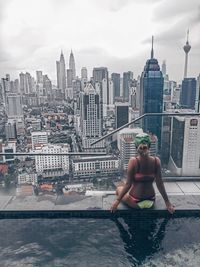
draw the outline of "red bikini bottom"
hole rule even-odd
[[[137,198],[133,196],[130,194],[129,195],[133,201],[133,202],[137,204],[138,203],[142,201],[147,200],[155,201],[155,196],[154,196],[147,198]]]

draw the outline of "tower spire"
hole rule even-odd
[[[155,58],[154,57],[153,42],[154,44],[154,36],[152,36],[152,42],[151,55],[151,59]]]
[[[189,28],[187,31],[187,36],[186,43],[183,48],[183,49],[185,53],[185,59],[184,74],[184,78],[187,78],[187,73],[188,59],[188,54],[191,48],[191,45],[189,43]]]
[[[189,41],[189,28],[187,31],[187,39],[186,43],[190,42]]]

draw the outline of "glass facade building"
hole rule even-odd
[[[160,67],[157,60],[153,56],[153,50],[152,48],[151,58],[147,61],[141,76],[140,85],[140,116],[146,113],[163,113],[163,89],[164,81],[162,72],[160,71]],[[159,150],[161,145],[161,133],[162,121],[162,117],[158,116],[150,116],[143,119],[142,126],[144,132],[149,132],[155,134],[158,138],[158,144]]]
[[[196,79],[194,78],[184,78],[184,80],[182,82],[182,86],[180,99],[180,103],[183,107],[191,109],[194,109],[195,107],[196,88]]]

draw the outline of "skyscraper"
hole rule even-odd
[[[177,117],[179,116],[173,118],[172,129],[172,136],[169,167],[174,174],[182,176],[190,176],[194,175],[199,176],[200,174],[199,162],[200,140],[200,118],[196,116],[192,116],[192,112],[190,117]]]
[[[115,112],[116,124],[116,128],[118,128],[124,125],[129,122],[129,105],[128,101],[127,103],[122,103],[118,102],[120,103],[115,103]]]
[[[164,60],[162,64],[162,72],[164,78],[166,75],[166,61]]]
[[[123,75],[123,97],[125,101],[129,101],[129,92],[131,83],[133,79],[133,72],[129,71],[128,72],[124,72]]]
[[[66,76],[65,61],[64,56],[62,51],[61,50],[60,61],[56,61],[57,71],[57,87],[65,96],[66,82]]]
[[[86,81],[88,77],[87,76],[87,68],[86,67],[82,67],[81,72],[81,79],[86,79]]]
[[[93,68],[93,78],[94,82],[99,82],[101,83],[104,78],[108,81],[108,71],[106,67],[96,67],[98,68]]]
[[[151,58],[147,60],[147,61],[141,76],[140,89],[140,116],[146,113],[163,113],[163,89],[164,81],[163,76],[158,63],[157,59],[154,58],[153,41],[153,36],[152,41]],[[160,150],[161,140],[161,132],[162,118],[159,116],[150,116],[143,119],[142,124],[144,132],[149,132],[155,134],[158,138],[158,147]]]
[[[184,78],[187,78],[187,74],[188,60],[188,54],[191,48],[191,47],[188,40],[189,34],[189,29],[187,32],[187,38],[186,43],[183,48],[183,49],[185,53],[185,59],[184,74]]]
[[[73,70],[72,71],[72,76],[74,80],[76,77],[75,61],[74,56],[72,51],[71,49],[69,60],[69,69]]]
[[[83,143],[83,146],[85,149],[90,148],[90,144],[102,136],[102,119],[100,107],[100,96],[95,90],[91,83],[87,83],[85,89],[84,87],[84,92],[80,92],[81,108],[81,127]],[[93,147],[102,147],[102,141],[95,146]]]
[[[195,106],[195,110],[196,112],[200,112],[200,73],[199,76],[197,78],[196,89],[196,93]]]
[[[195,107],[196,88],[196,79],[194,78],[184,78],[184,80],[182,82],[181,92],[180,99],[180,104],[185,108],[194,109]]]
[[[5,107],[6,109],[6,113],[8,117],[9,118],[13,118],[22,117],[23,115],[22,103],[21,96],[17,94],[13,93],[10,93],[6,95],[6,103]]]
[[[120,97],[120,74],[118,73],[112,73],[111,76],[112,81],[113,81],[114,97],[114,98],[116,97]]]
[[[43,87],[44,95],[47,96],[48,101],[52,100],[53,96],[52,84],[50,79],[49,79],[48,75],[43,75]]]
[[[39,83],[43,83],[43,76],[42,71],[36,71],[36,79],[37,85]]]

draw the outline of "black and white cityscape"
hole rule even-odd
[[[122,64],[123,70],[119,71],[102,59],[99,65],[99,54],[95,63],[95,54],[92,53],[94,65],[88,69],[86,61],[80,61],[78,48],[69,47],[70,40],[66,46],[62,43],[57,51],[57,55],[51,63],[53,71],[47,73],[48,66],[44,69],[36,64],[37,68],[33,70],[33,66],[25,65],[19,70],[10,73],[6,64],[1,69],[0,100],[0,184],[2,188],[15,188],[19,194],[62,193],[67,194],[72,191],[81,192],[95,188],[101,188],[112,189],[114,184],[125,177],[129,159],[137,154],[134,142],[135,136],[139,133],[148,133],[151,137],[151,155],[160,157],[162,164],[162,170],[163,176],[177,177],[200,177],[200,117],[195,114],[200,112],[200,65],[195,63],[195,75],[190,75],[193,63],[190,56],[193,52],[193,45],[192,40],[194,40],[195,51],[199,51],[200,38],[194,35],[200,20],[195,14],[196,23],[190,24],[182,29],[181,43],[173,42],[173,54],[178,71],[172,74],[173,79],[169,76],[168,60],[173,61],[163,55],[161,60],[158,47],[161,41],[160,34],[151,34],[149,30],[146,35],[146,59],[139,63],[144,67],[135,70],[133,61],[131,69],[130,64]],[[136,120],[141,116],[150,113],[166,114],[164,116],[149,116]],[[166,115],[177,112],[177,116]],[[135,120],[137,121],[127,126],[123,126]],[[121,127],[122,129],[110,134]],[[182,116],[183,112],[189,115]],[[12,5],[17,5],[15,0]],[[30,54],[30,59],[35,56]],[[182,73],[181,77],[176,73]],[[101,9],[97,4],[96,8]]]

